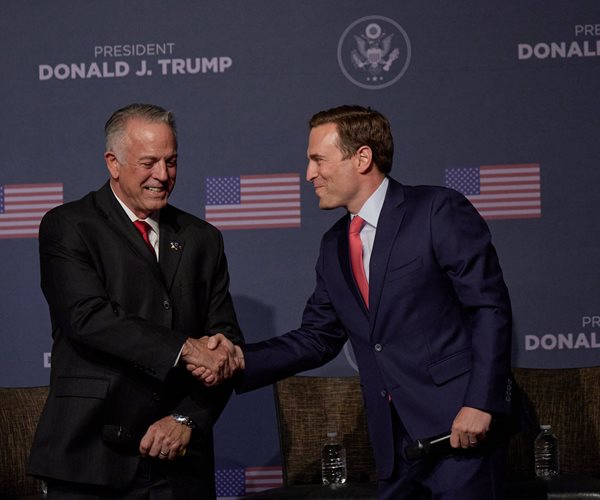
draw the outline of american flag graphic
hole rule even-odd
[[[207,177],[206,182],[206,199],[205,216],[206,220],[220,229],[244,229],[301,227],[300,176],[296,173],[290,174],[256,175],[230,176],[226,177]]]
[[[498,219],[541,218],[540,165],[535,163],[524,164],[487,165],[483,166],[445,169],[445,185],[464,194],[479,212],[484,219]]]
[[[264,467],[248,467],[245,471],[245,476],[246,494],[254,493],[262,491],[266,489],[275,488],[282,486],[283,480],[282,470],[281,466],[266,466]]]
[[[226,498],[238,498],[244,496],[245,492],[245,470],[242,468],[236,468],[232,469],[219,469],[215,471],[216,489],[217,496],[221,499]]]
[[[244,468],[222,469],[217,470],[215,474],[216,482],[217,497],[222,500],[226,498],[240,498],[246,495],[263,491],[268,489],[281,487],[283,483],[282,466],[264,466],[262,467],[250,467]]]
[[[39,225],[44,214],[52,208],[63,203],[63,184],[59,183],[47,184],[0,185],[0,238],[34,238],[38,236]]]

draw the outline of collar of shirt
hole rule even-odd
[[[160,235],[159,224],[159,216],[160,212],[156,212],[149,217],[145,219],[141,219],[135,215],[115,193],[111,185],[111,189],[115,197],[130,219],[132,223],[137,220],[143,220],[149,224],[153,231],[156,235],[156,239],[154,242],[150,232],[150,239],[158,255],[158,243]]]
[[[361,208],[358,214],[350,214],[352,219],[355,215],[359,215],[366,223],[360,233],[361,241],[363,245],[363,263],[367,280],[370,280],[370,260],[375,238],[375,234],[380,214],[382,208],[389,183],[388,177],[385,177],[381,184],[369,198]]]
[[[378,188],[375,191],[368,199],[361,208],[358,214],[362,219],[366,221],[367,225],[376,229],[381,210],[384,202],[389,182],[388,178],[385,177]]]

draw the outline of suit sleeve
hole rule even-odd
[[[213,231],[214,240],[203,233],[202,244],[209,247],[216,262],[211,267],[211,275],[207,279],[211,291],[209,296],[206,322],[203,334],[210,336],[220,332],[237,345],[243,344],[244,340],[238,324],[231,296],[229,290],[229,273],[224,248],[223,239],[220,233]],[[233,390],[233,384],[231,380],[227,380],[215,387],[207,388],[202,385],[183,368],[180,367],[172,373],[169,385],[179,391],[182,397],[174,403],[174,411],[191,417],[199,428],[193,432],[193,440],[200,436],[206,436],[215,423],[222,412]]]
[[[506,395],[507,380],[511,377],[511,309],[509,297],[496,251],[492,244],[488,227],[468,200],[454,190],[443,190],[437,197],[433,205],[431,217],[432,239],[435,253],[439,263],[451,281],[461,306],[472,337],[472,367],[469,384],[464,397],[463,405],[477,408],[492,413],[506,413],[510,411]]]
[[[338,354],[347,340],[347,336],[330,301],[322,273],[324,245],[322,244],[319,258],[316,267],[316,286],[304,309],[301,327],[286,334],[257,343],[247,344],[244,348],[246,369],[239,376],[239,383],[236,387],[236,392],[245,392],[259,388],[300,372],[319,367],[331,360]]]

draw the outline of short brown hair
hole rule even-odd
[[[321,125],[332,123],[336,124],[339,138],[338,146],[346,158],[350,158],[360,147],[365,145],[371,148],[373,155],[373,161],[380,171],[386,175],[391,171],[393,158],[394,145],[389,122],[386,117],[373,109],[355,105],[344,105],[316,113],[310,120],[309,125],[311,129]]]

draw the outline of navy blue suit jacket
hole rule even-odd
[[[244,392],[323,364],[333,358],[349,338],[357,359],[372,443],[380,479],[389,477],[393,466],[392,426],[388,398],[389,394],[410,436],[415,439],[448,432],[461,406],[468,406],[499,414],[509,414],[511,395],[511,311],[508,293],[487,226],[473,207],[461,194],[445,188],[424,186],[408,187],[391,180],[380,216],[370,263],[369,311],[365,306],[351,273],[347,238],[349,215],[344,216],[324,235],[316,268],[316,287],[305,308],[301,327],[284,335],[245,347],[246,368],[239,390]]]

